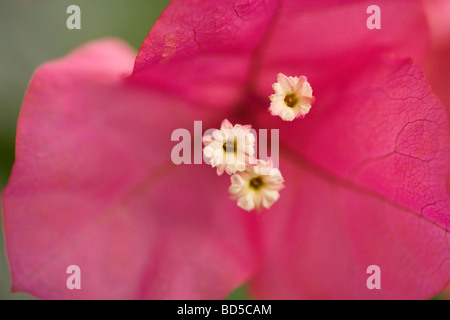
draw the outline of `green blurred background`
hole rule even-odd
[[[14,161],[14,146],[16,125],[21,103],[28,84],[35,69],[43,62],[63,56],[79,45],[89,40],[104,37],[120,37],[137,49],[162,11],[170,1],[168,0],[40,0],[0,0],[0,152],[0,191],[5,187]],[[8,266],[4,248],[4,239],[0,220],[0,300],[11,299],[31,299],[27,294],[10,294],[10,280]],[[78,5],[81,10],[81,30],[69,30],[66,26],[66,21],[69,16],[66,12],[68,5]]]

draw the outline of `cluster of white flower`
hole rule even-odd
[[[237,200],[238,206],[248,211],[255,209],[259,211],[264,207],[268,209],[279,197],[279,190],[283,188],[283,179],[280,172],[277,168],[273,168],[272,162],[254,159],[255,147],[255,138],[251,131],[251,126],[248,125],[244,126],[237,124],[233,126],[228,120],[223,120],[220,130],[215,130],[212,135],[204,136],[203,140],[204,146],[203,150],[205,157],[209,159],[210,163],[213,168],[217,168],[217,173],[220,177],[224,172],[231,175],[231,185],[229,189],[233,199]]]
[[[274,167],[271,161],[260,160],[255,158],[255,137],[251,132],[251,125],[233,125],[226,119],[222,122],[220,130],[215,130],[211,135],[203,136],[203,154],[209,160],[212,167],[216,169],[219,176],[225,172],[231,176],[231,184],[229,191],[232,199],[237,200],[237,205],[247,211],[255,210],[260,211],[264,208],[269,209],[280,197],[279,191],[284,187],[284,180],[279,169]],[[291,121],[296,118],[305,116],[309,111],[314,100],[311,87],[304,76],[298,77],[288,77],[280,73],[277,78],[278,82],[273,85],[276,94],[270,96],[271,103],[269,109],[272,115],[277,115],[286,121]]]

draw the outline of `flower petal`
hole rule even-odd
[[[366,66],[365,71],[352,75],[352,81],[347,83],[346,87],[335,88],[339,93],[338,99],[329,89],[328,96],[317,95],[323,97],[317,104],[311,117],[300,126],[288,126],[284,124],[280,129],[280,139],[285,146],[316,166],[343,180],[348,181],[375,192],[387,199],[426,217],[446,229],[450,224],[450,201],[447,186],[450,169],[450,143],[449,124],[445,109],[432,92],[425,79],[421,70],[407,61],[389,61],[383,60]],[[266,116],[267,123],[273,120]]]
[[[3,206],[6,243],[12,274],[14,291],[24,291],[41,298],[51,299],[74,298],[88,299],[197,298],[222,298],[247,278],[254,266],[251,237],[252,227],[248,219],[235,209],[226,192],[228,181],[219,179],[206,167],[199,165],[174,165],[171,161],[171,134],[175,128],[193,128],[193,119],[208,119],[208,114],[196,112],[174,99],[149,89],[144,90],[129,86],[123,78],[124,73],[130,73],[134,56],[129,48],[115,40],[90,43],[63,59],[43,65],[35,74],[25,98],[18,125],[16,162],[8,185],[3,194]],[[81,290],[68,290],[66,270],[71,264],[81,267]],[[196,136],[201,149],[201,138],[197,132]]]
[[[170,3],[150,32],[139,51],[134,70],[134,79],[153,87],[161,88],[196,104],[213,108],[227,109],[234,106],[237,101],[241,100],[245,91],[245,82],[250,74],[253,56],[263,40],[267,26],[275,12],[276,1],[245,1],[223,0],[215,1],[175,0]]]
[[[450,115],[450,58],[450,21],[448,17],[450,14],[450,2],[445,0],[429,0],[424,2],[427,14],[428,22],[430,26],[433,41],[432,50],[430,50],[425,60],[422,64],[427,79],[434,92],[440,99],[446,107],[449,115]]]
[[[174,0],[163,13],[141,46],[136,60],[133,79],[154,88],[160,88],[203,107],[225,110],[235,107],[247,106],[255,97],[268,97],[272,91],[270,86],[279,72],[289,75],[306,75],[316,91],[316,84],[327,84],[343,77],[356,60],[361,63],[372,57],[389,54],[405,55],[420,59],[427,47],[428,35],[421,1],[415,0],[381,0],[377,2],[382,11],[382,29],[370,31],[365,24],[370,15],[366,13],[368,7],[374,3],[369,1],[335,0],[308,1],[288,0],[281,1],[275,0],[264,1],[230,0],[205,1],[189,0]],[[261,103],[260,108],[268,107]]]
[[[258,74],[252,74],[257,83],[258,93],[267,98],[272,92],[271,88],[275,75],[280,72],[289,75],[306,75],[317,98],[320,92],[331,86],[335,87],[349,79],[354,71],[362,68],[374,58],[396,55],[403,57],[411,57],[417,62],[422,61],[429,46],[429,36],[423,8],[421,1],[402,0],[398,1],[382,0],[376,2],[381,12],[381,30],[369,30],[366,25],[368,17],[367,8],[374,3],[370,1],[342,1],[334,0],[312,1],[285,0],[281,2],[271,22],[269,31],[259,55],[254,58],[259,67]]]
[[[316,106],[315,111],[302,125],[283,125],[280,129],[282,171],[289,177],[298,177],[295,181],[287,179],[281,205],[267,219],[267,227],[272,237],[266,245],[265,269],[256,277],[255,290],[261,298],[323,298],[344,299],[429,298],[439,292],[450,278],[448,227],[450,223],[449,173],[450,169],[450,140],[448,119],[444,107],[431,91],[420,69],[407,61],[384,61],[369,64],[358,74],[354,74],[345,87],[336,88],[340,94],[329,97],[322,95]],[[382,290],[369,290],[366,285],[367,277],[366,268],[371,265],[381,266]],[[260,126],[270,126],[271,117],[265,116]],[[297,166],[289,169],[284,164],[289,160]]]
[[[263,252],[262,267],[251,283],[251,288],[256,297],[262,299],[427,299],[441,291],[450,278],[449,239],[446,230],[411,211],[400,207],[373,193],[340,180],[328,178],[314,168],[303,166],[301,158],[284,158],[282,169],[286,179],[282,197],[273,206],[270,213],[262,216]],[[372,265],[380,266],[380,279],[381,289],[368,289],[367,280],[373,274],[366,269]],[[294,179],[288,177],[299,177]]]

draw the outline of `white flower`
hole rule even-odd
[[[314,101],[314,97],[312,95],[312,89],[305,76],[295,77],[288,77],[281,73],[279,73],[277,77],[277,82],[272,86],[276,93],[270,96],[271,103],[269,108],[270,114],[279,116],[286,121],[291,121],[296,118],[303,117],[309,112],[311,105]]]
[[[229,174],[233,174],[237,172],[246,170],[247,166],[256,164],[256,160],[253,156],[255,152],[254,148],[255,142],[255,137],[250,131],[252,126],[248,125],[244,126],[237,124],[234,126],[226,119],[222,122],[220,130],[215,130],[211,135],[203,136],[203,142],[205,146],[203,150],[204,156],[209,159],[213,168],[217,166],[217,173],[220,177],[225,171]]]
[[[231,186],[228,188],[232,199],[237,200],[237,205],[246,211],[250,211],[254,209],[261,211],[263,207],[268,209],[280,198],[279,190],[285,187],[283,184],[284,180],[279,169],[274,168],[271,161],[267,162],[263,160],[257,160],[257,165],[255,166],[248,167],[246,171],[235,174],[231,176]]]

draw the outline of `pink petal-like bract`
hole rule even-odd
[[[207,117],[206,113],[199,115],[175,99],[147,90],[142,90],[125,85],[124,77],[132,71],[134,54],[118,41],[108,40],[89,44],[61,60],[44,65],[35,74],[26,95],[19,121],[17,141],[17,157],[11,180],[3,195],[4,222],[14,290],[28,292],[41,298],[123,299],[191,299],[222,298],[247,278],[254,265],[251,247],[249,218],[236,211],[226,192],[227,182],[216,178],[215,173],[200,165],[175,166],[171,160],[171,132],[178,128],[192,128],[193,120]],[[81,290],[70,290],[66,287],[67,267],[75,264],[81,268]]]
[[[15,167],[3,197],[6,240],[15,290],[25,291],[42,298],[221,298],[247,280],[256,298],[295,299],[368,299],[429,298],[444,288],[450,278],[450,241],[447,234],[450,223],[450,144],[448,118],[445,108],[433,92],[417,64],[423,62],[429,42],[421,0],[376,1],[382,11],[382,29],[370,31],[366,26],[368,1],[316,0],[218,1],[174,0],[156,23],[138,53],[131,78],[133,55],[122,44],[112,41],[89,44],[61,60],[44,65],[35,74],[26,95],[19,121]],[[260,214],[243,212],[227,195],[228,180],[219,177],[206,165],[175,165],[170,161],[173,129],[184,128],[192,131],[194,119],[203,121],[203,129],[218,127],[223,119],[258,129],[280,129],[280,169],[286,182],[280,198],[269,210]],[[317,100],[306,118],[287,123],[267,112],[277,73],[295,76],[307,75]],[[66,267],[78,264],[82,271],[82,291],[66,289]],[[367,288],[367,268],[373,264],[381,268],[381,290]]]
[[[286,159],[281,168],[287,177],[285,191],[292,200],[267,217],[264,234],[267,248],[262,270],[254,281],[254,290],[260,298],[395,299],[404,298],[419,299],[437,294],[448,281],[450,274],[448,259],[449,249],[447,230],[450,220],[449,212],[450,204],[448,193],[449,147],[448,121],[442,104],[431,92],[419,68],[406,61],[394,63],[384,62],[365,69],[366,74],[359,75],[358,80],[340,99],[332,104],[317,104],[316,109],[324,108],[313,115],[301,126],[282,126],[280,130],[281,159]],[[372,265],[379,266],[381,271],[381,290],[367,290],[367,268]]]
[[[432,50],[429,51],[423,64],[426,77],[434,91],[446,107],[449,115],[450,115],[450,34],[450,19],[448,18],[450,15],[450,1],[442,0],[428,0],[424,2],[426,6],[427,19],[430,26],[432,37]]]

